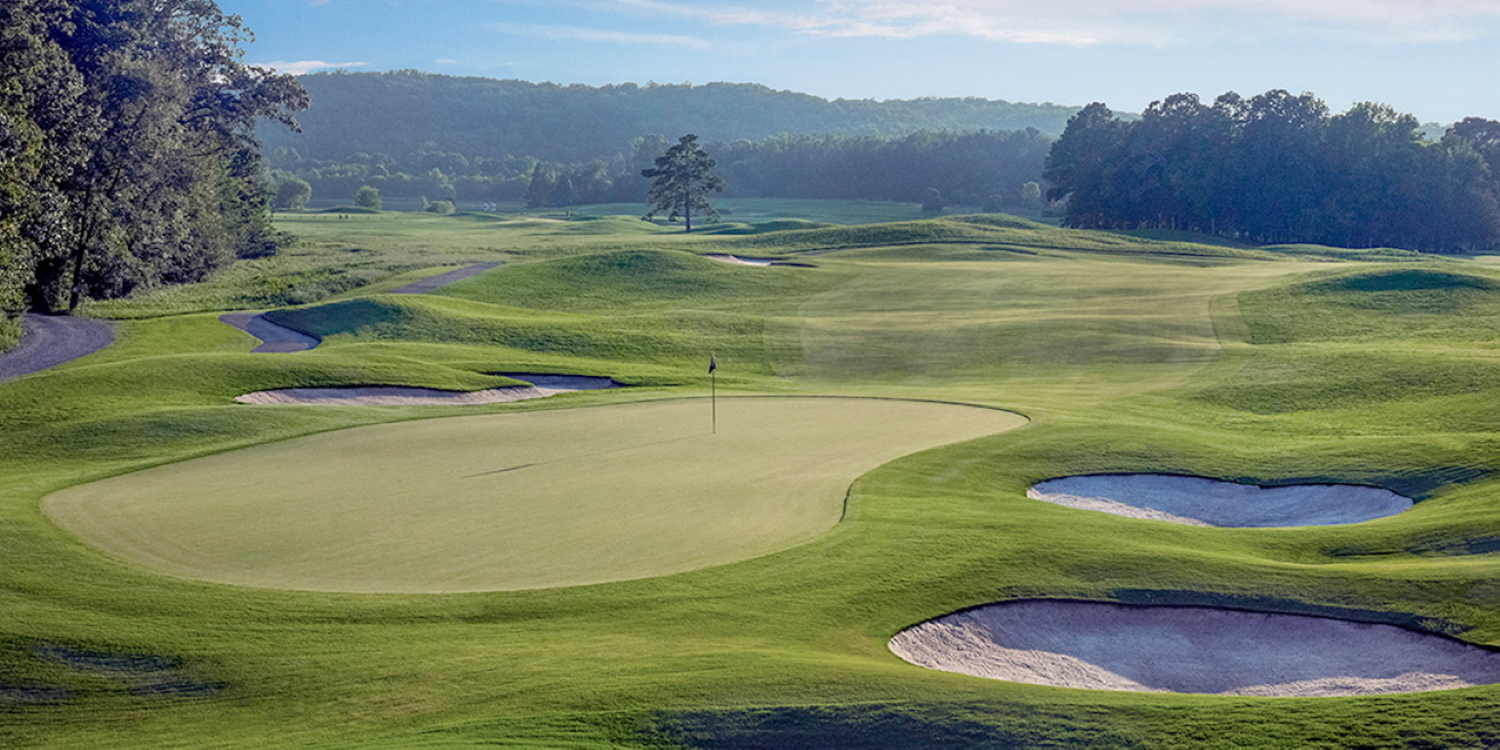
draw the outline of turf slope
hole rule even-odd
[[[669,574],[755,556],[811,540],[839,521],[847,488],[857,476],[907,453],[1004,431],[1025,423],[1009,412],[946,404],[872,399],[726,398],[718,402],[720,432],[711,434],[710,402],[694,399],[396,423],[327,433],[200,458],[71,488],[47,498],[44,509],[63,527],[111,554],[181,576],[260,587],[351,592],[432,592],[508,590],[596,583]]]

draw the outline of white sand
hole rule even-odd
[[[252,404],[357,405],[473,405],[499,403],[548,397],[567,392],[619,387],[612,379],[590,376],[560,375],[505,374],[532,384],[505,387],[469,392],[410,387],[384,386],[337,388],[293,388],[252,392],[234,398],[238,402]]]
[[[1389,490],[1357,485],[1318,484],[1262,487],[1197,477],[1147,474],[1122,474],[1065,477],[1041,482],[1028,490],[1027,497],[1065,506],[1125,516],[1207,526],[1236,527],[1265,527],[1323,525],[1356,523],[1393,515],[1409,509],[1414,501]]]
[[[889,648],[902,659],[927,668],[1022,683],[1086,689],[1268,696],[1336,696],[1443,690],[1500,682],[1500,654],[1445,638],[1391,626],[1296,615],[1257,613],[1194,607],[1142,606],[1060,601],[1025,601],[977,608],[922,623],[895,635]]]
[[[708,254],[703,257],[722,262],[740,265],[757,266],[770,266],[775,262],[774,259],[766,258],[760,258],[744,257],[727,254]]]

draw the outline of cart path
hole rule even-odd
[[[388,293],[397,294],[425,294],[447,285],[473,276],[501,265],[496,262],[485,262],[471,265],[452,271],[426,278],[411,284],[393,290]]]
[[[219,316],[220,321],[247,333],[263,342],[252,351],[259,353],[284,353],[310,350],[320,344],[321,340],[275,323],[256,313],[227,313]]]
[[[227,313],[220,316],[221,321],[264,341],[252,351],[258,353],[284,353],[310,350],[318,346],[321,340],[275,323],[256,313]],[[486,262],[470,265],[448,272],[423,279],[388,292],[394,294],[425,294],[447,285],[497,267],[500,263]]]
[[[95,352],[111,344],[115,338],[112,326],[107,322],[95,319],[34,314],[26,314],[23,319],[23,333],[18,345],[10,351],[0,354],[0,381],[6,381],[53,367]]]

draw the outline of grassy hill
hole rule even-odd
[[[861,227],[798,227],[739,236],[574,231],[587,221],[373,214],[285,219],[305,240],[294,255],[241,265],[211,283],[91,308],[120,320],[118,343],[96,354],[0,387],[0,746],[580,747],[961,746],[1231,747],[1482,747],[1494,744],[1500,685],[1412,695],[1287,699],[1112,693],[1013,684],[921,669],[896,658],[885,645],[903,627],[969,606],[1021,598],[1188,602],[1285,611],[1347,610],[1500,648],[1499,480],[1500,342],[1493,334],[1500,272],[1462,259],[1343,258],[1306,247],[1296,253],[1062,230],[1019,220],[962,217]],[[823,397],[951,402],[1025,415],[1026,425],[900,455],[839,485],[841,520],[788,542],[673,574],[514,591],[361,594],[217,583],[99,550],[68,531],[77,519],[48,514],[54,492],[89,492],[197,467],[275,453],[332,482],[388,470],[395,476],[330,511],[357,529],[417,524],[443,500],[407,487],[399,467],[458,423],[536,426],[539,444],[576,435],[629,449],[632,436],[588,426],[588,415],[703,401],[714,351],[718,396]],[[1346,526],[1262,529],[1195,528],[1076,510],[1026,499],[1026,488],[1047,477],[1106,472],[1168,472],[1264,483],[1343,481],[1386,487],[1419,500],[1402,515]],[[606,374],[636,387],[472,408],[251,406],[231,401],[245,391],[292,386],[398,384],[472,390],[510,383],[502,372]],[[233,495],[204,479],[179,500],[298,537],[318,534],[254,498],[294,480],[271,468],[230,472]],[[273,318],[325,338],[314,351],[252,355],[253,339],[217,321],[219,309],[278,307]],[[735,489],[755,498],[800,496],[754,477],[798,480],[800,470],[747,442]],[[484,259],[502,266],[430,295],[385,294],[402,282]],[[777,450],[817,460],[840,447],[835,417],[777,440]],[[608,500],[611,472],[651,474],[648,465],[597,458],[571,470]],[[344,462],[332,446],[357,446],[358,427],[381,431],[385,446],[366,468]],[[302,305],[277,298],[287,271],[308,284],[357,274],[360,284],[326,286]],[[811,267],[740,267],[700,257],[717,252],[796,258]],[[240,561],[297,564],[271,536],[235,549]],[[606,532],[632,518],[599,502],[589,524]],[[579,510],[557,499],[531,511],[561,523]],[[464,499],[478,527],[502,495]],[[462,568],[432,532],[422,553]],[[183,513],[170,521],[199,529],[224,515]],[[328,550],[362,541],[331,529]],[[667,525],[644,544],[671,545]],[[356,509],[378,499],[379,519]]]

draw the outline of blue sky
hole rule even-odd
[[[753,82],[830,98],[902,99],[923,96],[960,96],[1079,105],[1102,100],[1117,111],[1136,112],[1170,94],[1190,90],[1208,100],[1230,89],[1248,96],[1275,88],[1314,92],[1338,112],[1358,101],[1383,101],[1426,122],[1450,123],[1465,116],[1500,117],[1500,0],[807,0],[218,0],[224,12],[241,15],[258,39],[248,47],[247,61],[292,72],[334,68],[375,71],[410,68],[439,73],[596,85],[611,83]]]

